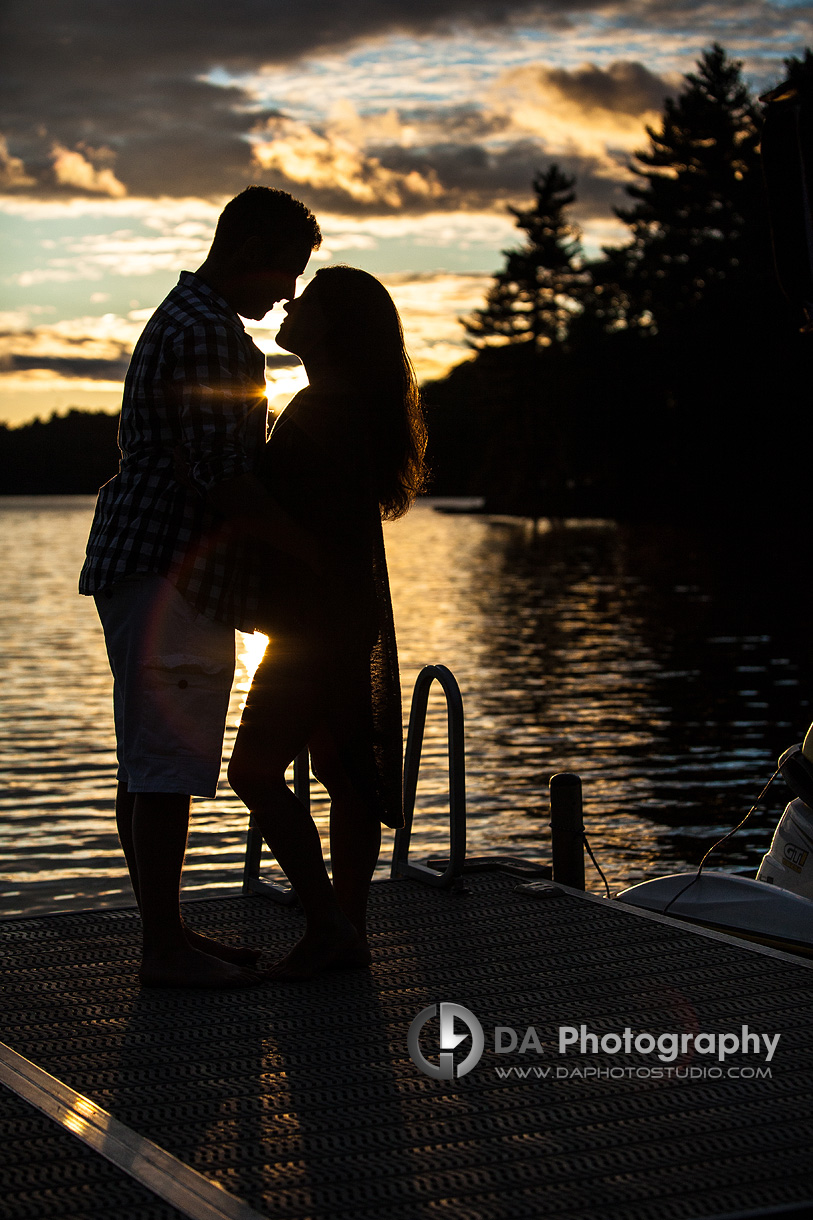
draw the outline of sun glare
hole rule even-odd
[[[238,690],[244,693],[248,691],[256,671],[265,652],[268,642],[268,637],[258,631],[253,634],[238,632],[236,684]]]

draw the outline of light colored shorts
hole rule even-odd
[[[158,792],[214,797],[221,764],[224,731],[235,664],[235,633],[232,627],[208,619],[196,612],[166,578],[153,574],[136,574],[95,595],[114,680],[114,709],[118,765],[117,779],[126,783],[130,792]]]

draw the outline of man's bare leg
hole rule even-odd
[[[117,789],[116,804],[116,816],[118,833],[127,864],[132,886],[137,904],[141,910],[137,861],[133,841],[133,818],[135,806],[135,794],[130,793],[125,783],[120,782]],[[184,923],[184,931],[189,944],[196,949],[237,965],[250,966],[257,962],[261,954],[261,950],[221,943],[201,933],[192,930]]]
[[[132,834],[132,825],[135,802],[135,795],[130,793],[126,783],[119,781],[116,796],[116,818],[118,834],[125,857],[136,902],[140,909],[138,877]]]
[[[193,947],[189,942],[180,914],[180,881],[188,831],[190,797],[175,794],[140,793],[135,795],[132,820],[131,855],[137,877],[139,907],[142,921],[143,951],[140,979],[144,986],[238,987],[251,985],[261,976]]]

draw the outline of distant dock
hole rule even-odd
[[[0,925],[3,967],[2,1042],[57,1083],[5,1053],[0,1098],[0,1174],[4,1218],[139,1220],[257,1216],[275,1220],[427,1220],[433,1216],[465,1220],[673,1220],[800,1215],[813,1204],[813,964],[495,866],[466,872],[456,888],[431,887],[412,879],[375,882],[371,892],[372,971],[326,973],[310,981],[228,992],[139,990],[136,977],[140,937],[137,911],[125,909],[8,920]],[[771,1062],[754,1052],[725,1059],[695,1051],[667,1065],[653,1053],[558,1052],[559,1030],[583,1027],[599,1038],[631,1028],[634,1033],[751,1031],[780,1037]],[[191,925],[280,955],[302,931],[302,912],[255,895],[187,903],[184,912]],[[484,1030],[483,1054],[465,1075],[434,1079],[411,1058],[407,1033],[418,1015],[441,1003],[463,1006]],[[56,1095],[57,1123],[7,1086],[29,1071],[29,1088]],[[421,1047],[427,1063],[439,1064],[438,1025],[427,1017]],[[527,1049],[497,1054],[495,1028],[513,1029]],[[171,1204],[148,1189],[161,1175],[176,1187]],[[76,1137],[93,1127],[101,1153]],[[457,1066],[473,1043],[463,1039],[452,1055]]]

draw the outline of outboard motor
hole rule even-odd
[[[768,853],[763,857],[756,879],[813,900],[813,724],[802,743],[795,745],[783,753],[778,763],[783,779],[797,796],[787,806],[775,831]]]

